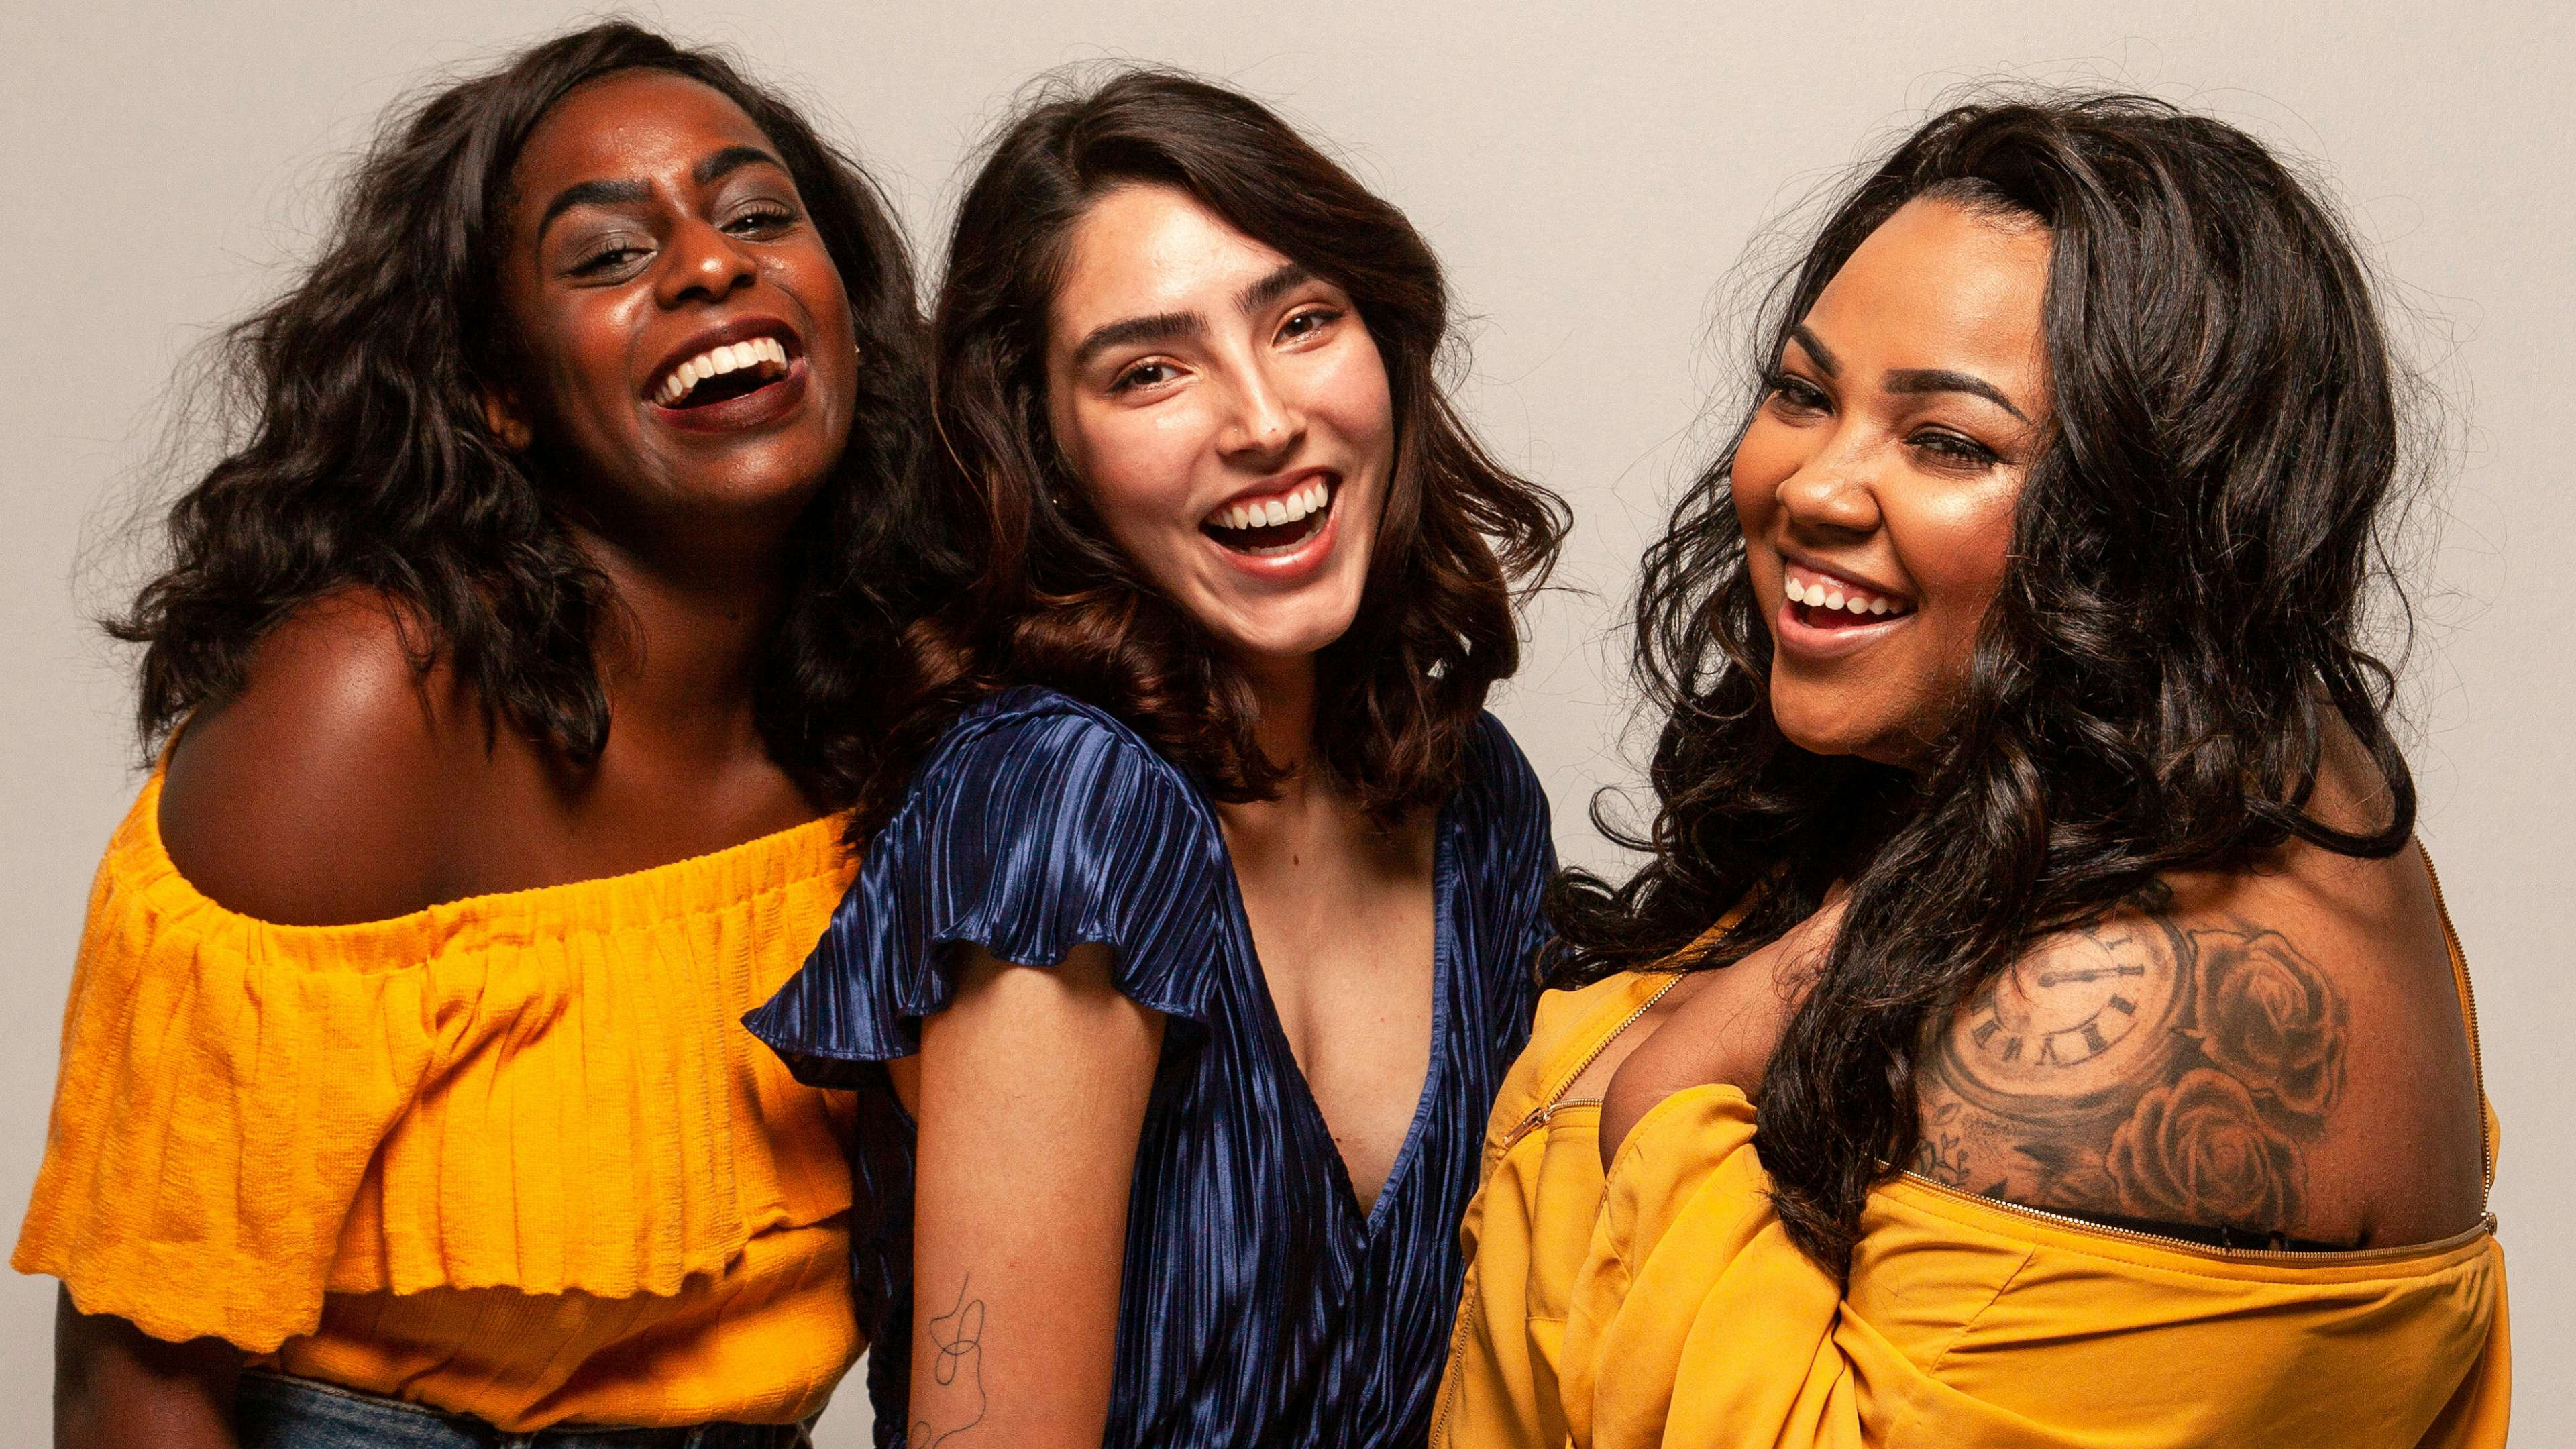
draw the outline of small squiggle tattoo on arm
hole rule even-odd
[[[926,1325],[935,1355],[930,1366],[934,1381],[946,1391],[939,1408],[955,1408],[961,1421],[946,1429],[936,1429],[928,1417],[912,1418],[907,1438],[914,1449],[936,1449],[976,1427],[984,1419],[988,1404],[982,1381],[982,1338],[986,1315],[985,1301],[967,1295],[972,1275],[962,1278],[956,1304],[948,1313],[931,1317]]]

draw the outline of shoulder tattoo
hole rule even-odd
[[[2173,921],[2161,893],[2092,927],[2051,938],[1985,986],[1940,1033],[1917,1081],[1923,1133],[1913,1170],[1948,1185],[2036,1206],[2076,1208],[2156,1220],[2275,1231],[2299,1222],[2305,1190],[2305,1156],[2340,1097],[2349,1029],[2342,992],[2281,933],[2240,922],[2188,928]]]

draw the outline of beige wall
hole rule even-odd
[[[2507,1137],[2496,1201],[2515,1279],[2523,1446],[2575,1443],[2576,1387],[2547,1365],[2576,1362],[2576,1254],[2563,1237],[2576,1119],[2564,1075],[2576,1002],[2564,964],[2576,885],[2576,774],[2561,736],[2576,707],[2576,593],[2552,564],[2576,554],[2576,491],[2568,485],[2576,132],[2564,104],[2576,48],[2559,5],[2138,3],[1732,5],[1666,0],[1615,7],[1397,4],[739,3],[645,11],[684,36],[730,42],[816,98],[879,167],[919,237],[933,237],[962,155],[1020,81],[1039,68],[1101,55],[1156,58],[1235,79],[1318,131],[1412,215],[1441,251],[1477,324],[1468,402],[1501,453],[1563,490],[1581,517],[1561,595],[1541,609],[1530,669],[1499,706],[1549,781],[1567,856],[1609,864],[1580,814],[1592,787],[1631,778],[1613,743],[1623,714],[1610,637],[1642,542],[1699,444],[1715,289],[1761,221],[1959,82],[1995,75],[2118,81],[2213,110],[2310,157],[2432,326],[2424,333],[2467,426],[2437,509],[2441,545],[2426,575],[2414,725],[2425,825],[2480,981],[2490,1082]],[[588,6],[239,0],[226,6],[10,1],[0,78],[6,181],[0,538],[0,1215],[12,1230],[41,1149],[60,1009],[92,862],[135,785],[122,664],[81,617],[111,597],[79,563],[150,442],[177,351],[275,286],[312,234],[332,174],[382,103],[429,72],[531,37]],[[0,1424],[30,1440],[46,1414],[51,1284],[0,1276]],[[854,1387],[827,1425],[827,1442],[864,1443],[864,1397]]]

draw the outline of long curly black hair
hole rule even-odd
[[[2399,373],[2364,269],[2336,218],[2263,146],[2236,128],[2140,96],[2050,94],[1952,108],[1923,125],[1849,192],[1764,309],[1752,359],[1757,400],[1792,328],[1863,240],[1908,200],[1935,192],[2026,215],[2050,229],[2051,257],[2043,330],[2055,404],[2049,439],[2020,494],[2008,569],[1942,747],[1918,773],[1806,753],[1784,739],[1767,704],[1772,645],[1745,566],[1745,540],[1729,495],[1734,443],[1697,477],[1647,557],[1635,615],[1640,682],[1666,719],[1650,767],[1658,809],[1647,832],[1602,828],[1652,859],[1623,886],[1571,871],[1552,888],[1551,984],[1571,985],[1681,954],[1695,970],[1728,966],[1819,910],[1831,883],[1850,885],[1844,920],[1763,1079],[1758,1134],[1785,1228],[1818,1263],[1845,1267],[1868,1190],[1916,1150],[1915,1070],[1928,1036],[2041,935],[2089,920],[2170,870],[2223,868],[2295,837],[2350,856],[2386,857],[2411,836],[2415,789],[2388,723],[2393,672],[2367,648],[2365,610],[2388,571],[2382,524],[2409,466]],[[2337,721],[2365,746],[2391,802],[2383,829],[2344,834],[2307,810]],[[1692,943],[1737,905],[1743,914],[1693,952]]]
[[[1357,620],[1318,657],[1318,753],[1374,817],[1391,819],[1453,791],[1489,687],[1518,666],[1517,597],[1546,579],[1568,526],[1560,499],[1492,459],[1449,402],[1438,371],[1453,329],[1449,293],[1437,258],[1408,220],[1255,99],[1172,71],[1129,66],[1090,84],[1059,76],[1004,125],[961,203],[933,321],[934,414],[944,445],[931,502],[973,562],[974,581],[911,631],[919,688],[900,728],[905,750],[916,753],[970,700],[1013,683],[1044,683],[1112,710],[1223,801],[1267,797],[1283,777],[1255,742],[1257,715],[1248,681],[1195,622],[1147,581],[1088,512],[1048,420],[1044,366],[1047,319],[1075,225],[1102,193],[1129,183],[1169,186],[1350,293],[1385,362],[1397,430],[1394,474]],[[870,798],[890,811],[892,792]]]
[[[905,244],[875,183],[786,102],[717,52],[684,48],[634,25],[607,22],[530,47],[494,71],[435,89],[390,114],[349,180],[325,247],[290,291],[226,331],[212,355],[230,449],[168,512],[166,566],[107,629],[143,648],[137,717],[148,748],[193,710],[229,695],[261,635],[298,608],[333,591],[364,587],[396,602],[419,628],[422,665],[439,658],[478,696],[494,727],[506,723],[578,767],[597,760],[611,725],[592,645],[613,601],[561,522],[539,462],[504,445],[485,420],[484,384],[506,384],[512,362],[494,277],[508,228],[512,163],[542,116],[579,85],[624,71],[664,71],[706,84],[738,104],[776,146],[843,278],[860,351],[857,405],[847,450],[791,536],[787,601],[755,688],[756,715],[769,751],[819,805],[853,800],[880,747],[872,709],[904,662],[896,643],[935,548],[921,531],[915,497],[922,434],[924,325]]]

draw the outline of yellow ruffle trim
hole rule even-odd
[[[167,1340],[212,1335],[259,1353],[317,1325],[324,1294],[506,1287],[527,1293],[674,1294],[693,1276],[721,1272],[780,1211],[814,1222],[849,1205],[845,1168],[775,1158],[831,1146],[765,1132],[758,1044],[737,1023],[801,963],[856,868],[838,843],[842,820],[825,819],[709,855],[619,877],[461,900],[391,920],[339,927],[274,926],[227,910],[200,894],[171,863],[159,835],[157,773],[117,833],[96,878],[67,1013],[48,1146],[13,1265],[62,1278],[84,1311],[114,1313]],[[839,1200],[778,1207],[779,1190]]]

